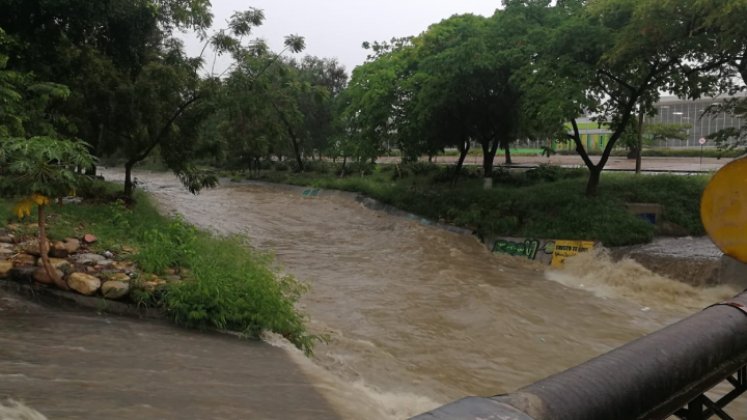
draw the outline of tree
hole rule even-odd
[[[620,141],[629,149],[628,156],[629,159],[635,159],[635,173],[637,174],[641,172],[642,151],[645,143],[650,143],[657,140],[665,140],[672,139],[684,141],[687,139],[691,126],[687,124],[672,124],[652,123],[648,124],[644,123],[644,114],[638,114],[636,118],[631,121],[631,128],[622,135]]]
[[[92,166],[94,161],[88,150],[88,145],[80,141],[61,140],[49,137],[33,137],[28,139],[24,138],[4,138],[0,143],[0,173],[2,173],[0,188],[4,195],[19,196],[23,198],[16,204],[16,212],[19,218],[30,215],[34,204],[38,210],[38,242],[43,267],[51,280],[60,288],[67,289],[66,285],[51,265],[48,258],[49,244],[46,235],[46,220],[45,211],[51,199],[67,195],[79,185],[80,176],[73,171],[77,168],[86,168]]]
[[[190,28],[202,33],[211,23],[208,1],[202,0],[151,0],[147,1],[119,0],[104,2],[45,0],[0,0],[0,8],[9,12],[0,16],[0,27],[5,28],[12,40],[11,66],[25,72],[32,72],[42,79],[69,86],[72,92],[53,128],[62,135],[81,137],[93,146],[98,155],[123,152],[127,156],[125,194],[132,194],[132,185],[129,174],[133,164],[144,158],[156,147],[160,147],[165,160],[192,190],[209,183],[210,179],[200,176],[188,162],[186,150],[194,150],[191,144],[186,147],[188,138],[175,149],[166,148],[179,125],[185,126],[186,111],[196,102],[197,77],[189,77],[183,72],[186,67],[194,69],[199,66],[199,61],[185,57],[172,37],[172,30]],[[132,94],[146,87],[161,87],[158,82],[166,82],[170,91],[160,90],[165,96],[145,95],[134,99]],[[146,109],[155,113],[147,115],[140,112]]]
[[[747,4],[737,0],[727,0],[720,2],[697,2],[698,10],[704,17],[701,29],[707,31],[710,35],[711,44],[704,43],[700,48],[702,61],[721,62],[728,58],[723,66],[727,76],[722,81],[720,92],[731,95],[745,92],[747,79],[747,29],[744,24],[743,17],[747,12]],[[723,113],[740,118],[747,118],[747,98],[743,96],[723,99],[708,108],[703,118],[713,118]],[[747,125],[738,128],[730,127],[707,136],[723,149],[734,149],[747,146]]]
[[[715,91],[724,79],[723,64],[729,60],[726,56],[716,56],[706,61],[702,46],[712,45],[710,32],[704,28],[704,17],[692,11],[698,0],[684,2],[668,1],[602,0],[591,3],[569,0],[550,7],[548,2],[512,1],[506,5],[515,13],[546,14],[537,32],[543,37],[534,38],[534,58],[525,71],[527,86],[537,100],[535,114],[551,121],[556,127],[562,114],[571,122],[572,130],[568,135],[590,172],[586,190],[587,195],[596,195],[601,173],[618,141],[628,128],[635,115],[651,113],[661,90],[692,98]],[[582,113],[611,128],[612,134],[597,163],[592,162],[581,140],[576,119]],[[561,106],[552,98],[561,98]]]
[[[402,151],[404,160],[412,159],[415,153],[404,140],[402,127],[406,124],[407,113],[406,108],[410,95],[404,82],[410,73],[414,49],[409,38],[403,39],[393,39],[391,44],[387,43],[364,43],[364,47],[373,48],[373,52],[364,64],[357,67],[353,70],[349,84],[341,96],[339,118],[352,142],[342,142],[347,145],[343,150],[354,154],[348,155],[359,163],[372,161],[384,151],[396,146]]]
[[[162,47],[155,58],[145,65],[133,80],[120,84],[117,88],[113,109],[118,118],[110,123],[108,130],[116,135],[117,140],[114,148],[126,157],[124,194],[131,197],[133,187],[131,174],[134,165],[147,158],[152,151],[158,147],[165,164],[178,175],[192,192],[215,183],[215,179],[207,176],[202,176],[190,163],[197,154],[196,144],[198,131],[195,126],[206,116],[197,106],[210,106],[204,102],[210,96],[213,85],[210,80],[201,80],[197,74],[197,62],[186,57],[179,42],[170,42]]]
[[[38,131],[41,126],[51,135],[56,134],[42,116],[51,114],[47,111],[51,101],[64,100],[70,93],[66,87],[51,83],[36,82],[31,75],[6,69],[7,57],[5,53],[5,34],[0,28],[0,114],[0,194],[13,197],[21,197],[16,207],[17,216],[30,216],[32,207],[37,205],[39,230],[38,238],[43,267],[51,280],[62,289],[67,287],[48,260],[49,245],[46,236],[46,223],[45,210],[51,198],[63,196],[76,189],[80,178],[73,170],[90,166],[94,163],[86,144],[80,141],[48,137],[26,137],[28,126]]]
[[[236,61],[227,71],[229,75],[223,87],[217,106],[219,110],[212,123],[217,129],[225,155],[230,154],[237,160],[252,165],[259,163],[259,159],[273,153],[280,155],[287,150],[278,140],[287,141],[296,160],[298,169],[303,170],[304,142],[308,136],[304,123],[306,119],[299,102],[301,95],[315,88],[300,77],[300,69],[295,61],[283,59],[283,54],[288,51],[296,53],[306,48],[304,38],[297,35],[290,35],[285,38],[285,48],[277,53],[270,51],[264,42],[258,39],[242,45],[242,39],[250,33],[252,27],[261,24],[264,17],[261,11],[251,8],[248,12],[234,14],[229,24],[229,29],[215,35],[211,42],[218,51],[230,52]]]
[[[313,157],[313,152],[317,151],[321,159],[322,154],[329,146],[330,139],[339,136],[339,126],[334,123],[335,102],[347,83],[347,75],[344,68],[334,59],[327,59],[310,56],[306,56],[300,63],[293,63],[298,70],[298,76],[309,88],[298,97],[298,105],[303,117],[303,131],[306,138],[305,143],[309,150],[309,155]]]
[[[506,163],[511,163],[509,145],[519,136],[521,127],[520,103],[523,94],[513,81],[514,59],[510,39],[498,12],[494,18],[488,19],[472,15],[455,16],[431,27],[414,42],[419,48],[417,70],[411,78],[414,104],[411,108],[418,117],[410,120],[418,122],[415,126],[418,131],[429,132],[434,126],[439,134],[453,136],[450,141],[437,140],[438,144],[455,145],[461,151],[457,172],[469,148],[469,141],[477,141],[483,150],[483,174],[487,182],[491,181],[495,156],[499,147],[505,150]]]

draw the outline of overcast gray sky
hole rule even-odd
[[[395,36],[417,35],[431,25],[454,14],[469,13],[490,16],[500,4],[500,0],[292,0],[211,0],[215,29],[226,27],[226,21],[234,11],[254,7],[265,11],[265,23],[255,31],[255,35],[266,40],[274,51],[281,50],[284,37],[289,34],[297,34],[305,37],[307,48],[300,56],[308,54],[322,57],[335,58],[346,67],[349,74],[355,66],[363,63],[367,52],[361,48],[362,42],[388,40]],[[190,55],[198,55],[201,47],[195,39],[187,39],[187,47]],[[216,70],[221,70],[228,64],[222,59],[216,66]],[[212,55],[207,60],[208,66],[212,61]]]

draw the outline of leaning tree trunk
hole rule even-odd
[[[470,144],[468,140],[462,147],[459,147],[460,153],[455,170],[452,181],[455,182],[459,176],[461,172],[464,162],[470,149]]]
[[[46,236],[45,205],[43,204],[38,205],[38,217],[39,235],[38,237],[40,254],[42,262],[42,266],[48,276],[57,287],[64,290],[68,290],[68,287],[64,280],[58,276],[56,269],[52,267],[48,257],[49,251],[49,243]]]

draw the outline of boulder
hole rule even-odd
[[[96,267],[100,268],[104,268],[104,267],[108,268],[113,266],[114,262],[113,260],[107,259],[103,259],[105,260],[100,260],[96,265]]]
[[[0,243],[11,243],[11,244],[15,242],[15,235],[8,233],[4,233],[0,234]]]
[[[122,246],[121,247],[121,252],[124,253],[129,254],[133,254],[137,252],[137,250],[130,246],[124,245]]]
[[[20,243],[19,245],[20,248],[24,253],[32,255],[37,257],[41,255],[40,246],[38,239],[33,239]]]
[[[152,293],[157,289],[167,283],[163,280],[158,278],[153,278],[153,279],[146,281],[145,281],[141,283],[142,289],[146,291],[147,292]]]
[[[36,258],[32,255],[27,254],[23,253],[20,253],[13,256],[12,260],[14,267],[23,266],[36,266]]]
[[[0,242],[0,257],[6,257],[15,254],[15,247],[13,244]]]
[[[85,273],[76,272],[69,275],[67,283],[70,288],[84,295],[94,295],[101,287],[101,282],[99,278]]]
[[[79,264],[86,265],[98,265],[102,262],[108,260],[103,256],[98,254],[90,253],[85,253],[81,254],[78,254],[72,257],[75,262]]]
[[[43,267],[40,267],[35,270],[33,274],[33,278],[36,282],[44,284],[54,284],[53,278],[51,278]],[[64,275],[61,270],[55,269],[57,275],[61,279]]]
[[[0,278],[8,278],[13,267],[13,265],[12,261],[11,261],[3,260],[5,261],[0,261]]]
[[[93,243],[97,241],[97,237],[95,235],[88,233],[83,236],[83,242],[87,244],[89,244]]]
[[[135,271],[135,267],[134,263],[127,261],[116,261],[112,264],[112,268],[126,273],[130,273]]]
[[[17,232],[22,231],[22,232],[29,231],[38,231],[38,223],[34,223],[20,224],[12,223],[14,224],[9,224],[7,225],[7,229],[13,232]]]
[[[117,299],[121,298],[125,296],[129,293],[129,283],[120,281],[105,281],[101,287],[102,293],[105,298],[113,299]]]
[[[75,253],[79,250],[80,246],[80,242],[78,239],[72,238],[66,238],[64,241],[64,247],[68,254],[73,254]]]
[[[123,282],[127,283],[131,280],[129,276],[127,274],[123,273],[115,273],[111,275],[109,279],[110,281]]]
[[[68,252],[65,246],[65,243],[61,241],[57,241],[51,244],[50,249],[49,255],[53,257],[60,258],[64,258],[68,256]]]
[[[68,260],[59,258],[49,258],[50,265],[56,269],[57,269],[64,272],[70,272],[72,268],[71,264]]]

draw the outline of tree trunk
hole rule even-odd
[[[636,174],[640,174],[641,170],[642,160],[642,151],[640,147],[636,149],[636,153],[635,160],[636,158],[635,165],[635,172]]]
[[[452,181],[456,181],[460,174],[465,160],[470,149],[470,144],[468,140],[465,144],[458,148],[460,152],[459,158],[456,166]]]
[[[644,116],[643,111],[640,111],[638,117],[637,133],[636,146],[636,151],[635,160],[636,158],[635,167],[635,173],[640,175],[641,167],[641,162],[643,139],[643,124]]]
[[[42,266],[49,277],[57,287],[63,290],[67,290],[68,287],[64,280],[59,277],[55,268],[51,266],[48,255],[49,253],[49,244],[46,235],[45,205],[38,205],[38,216],[39,236],[38,236],[40,255],[41,253]]]
[[[133,166],[136,163],[132,161],[128,161],[125,165],[125,174],[124,191],[124,195],[128,197],[132,197],[133,191],[133,184],[131,175]]]
[[[495,156],[499,145],[497,141],[491,141],[489,140],[481,142],[483,153],[483,176],[486,178],[492,178],[494,162]]]
[[[589,168],[590,174],[587,182],[586,191],[586,196],[596,196],[598,191],[598,187],[602,170],[602,167],[596,166]]]

